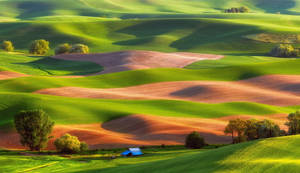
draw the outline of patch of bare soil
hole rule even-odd
[[[25,74],[15,72],[7,71],[0,71],[0,80],[4,80],[9,79],[21,77],[30,76]]]
[[[147,84],[123,88],[104,89],[69,87],[56,88],[42,89],[34,93],[53,95],[71,97],[91,98],[112,99],[159,99],[182,100],[211,103],[238,102],[238,101],[253,102],[280,106],[299,105],[300,101],[300,75],[268,75],[234,82],[212,81],[187,81],[165,82]]]
[[[249,119],[253,118],[260,119],[270,119],[276,122],[282,127],[284,127],[285,117],[288,115],[280,114],[275,115],[257,116],[244,115],[232,116],[211,119],[197,118],[168,117],[160,116],[132,115],[101,124],[64,125],[56,125],[52,134],[55,137],[49,143],[48,149],[54,149],[53,140],[67,133],[78,136],[80,140],[88,143],[91,149],[102,148],[113,148],[128,147],[148,145],[159,145],[163,144],[168,145],[173,145],[184,144],[185,136],[194,130],[200,132],[207,142],[211,144],[222,144],[231,142],[231,136],[224,136],[224,129],[229,119],[239,118],[244,119]],[[9,133],[0,131],[0,147],[11,149],[20,149],[24,148],[20,144],[18,134],[14,132]]]
[[[150,51],[123,51],[119,52],[106,53],[88,54],[66,54],[54,56],[53,58],[68,60],[83,61],[88,61],[96,63],[104,67],[104,71],[97,74],[110,73],[124,71],[141,69],[156,68],[182,68],[194,62],[201,60],[215,60],[223,58],[225,56],[219,55],[206,54],[190,53],[183,52],[173,53],[166,53]]]

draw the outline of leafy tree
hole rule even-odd
[[[3,41],[2,46],[1,44],[2,49],[3,49],[8,52],[10,52],[14,51],[14,47],[12,42],[10,41]]]
[[[300,111],[295,111],[297,112],[291,113],[289,114],[287,118],[288,120],[285,124],[287,127],[288,125],[288,133],[292,135],[299,134],[300,132]]]
[[[65,135],[55,140],[54,144],[55,144],[57,151],[64,153],[77,153],[81,151],[84,151],[88,149],[88,145],[84,142],[80,142],[78,138],[69,134],[65,134]]]
[[[206,145],[204,138],[202,137],[201,136],[199,133],[194,131],[195,132],[190,133],[186,138],[185,145],[187,148],[197,149],[201,148]]]
[[[280,136],[280,129],[278,125],[273,122],[269,120],[265,120],[267,119],[264,120],[260,122],[259,121],[258,128],[258,138],[267,138]]]
[[[243,6],[239,8],[239,12],[242,13],[249,13],[250,11],[250,9],[248,7],[244,6]]]
[[[65,44],[61,44],[55,49],[55,53],[56,55],[60,54],[64,54],[69,53],[72,47],[72,46],[67,43],[63,43]]]
[[[30,148],[30,150],[35,151],[39,151],[44,148],[47,147],[48,140],[50,139],[49,135],[51,134],[54,124],[54,122],[50,120],[49,116],[43,111],[41,110],[33,110],[29,111],[21,111],[20,113],[16,114],[14,119],[15,125],[17,131],[20,135],[21,139],[20,141],[23,146],[26,146]]]
[[[41,39],[42,40],[35,40],[31,45],[29,51],[29,53],[37,55],[44,55],[48,52],[50,48],[49,46],[49,42],[45,40]]]
[[[258,127],[259,121],[254,119],[250,119],[252,120],[247,120],[245,123],[245,130],[244,134],[247,138],[247,140],[253,140],[258,139],[258,129],[259,131]]]
[[[232,135],[233,143],[237,142],[238,143],[242,142],[244,137],[244,133],[246,126],[246,125],[245,121],[244,121],[240,119],[236,119],[234,120],[230,120],[228,124],[225,128],[224,133],[226,134],[230,134]],[[235,133],[236,135],[236,139],[234,139]]]
[[[287,44],[281,44],[276,46],[270,51],[270,55],[277,57],[296,57],[298,53],[298,50],[294,49],[295,48],[291,45]]]
[[[71,49],[70,53],[74,53],[85,54],[89,53],[89,47],[87,45],[81,44],[75,44],[77,45],[73,45]]]

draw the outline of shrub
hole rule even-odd
[[[50,48],[49,46],[49,42],[45,40],[41,39],[42,40],[35,40],[31,45],[29,51],[29,53],[37,55],[44,55],[48,52]]]
[[[41,110],[33,110],[29,111],[21,111],[20,113],[16,114],[14,119],[15,125],[17,131],[20,135],[21,138],[20,141],[23,146],[27,146],[33,151],[39,151],[44,148],[47,147],[48,140],[50,139],[49,135],[51,134],[54,124],[54,122],[50,120],[49,116],[43,111]]]
[[[81,142],[80,147],[80,151],[87,151],[89,148],[87,143],[83,142]]]
[[[247,7],[243,6],[239,8],[239,12],[242,13],[249,13],[250,11],[251,10]]]
[[[87,150],[88,149],[88,145],[84,142],[80,142],[76,136],[73,136],[69,134],[65,134],[65,135],[55,140],[54,144],[56,147],[57,151],[64,153],[76,153]]]
[[[285,44],[281,44],[276,46],[270,51],[270,55],[272,56],[279,57],[296,57],[298,53],[298,51],[291,45]]]
[[[185,146],[188,148],[197,149],[201,148],[206,145],[204,138],[200,136],[201,135],[197,132],[193,132],[191,133],[186,137]]]
[[[69,53],[72,47],[72,46],[67,43],[65,43],[60,45],[55,49],[55,53],[56,55],[60,54],[64,54]]]
[[[14,47],[12,42],[10,41],[3,41],[2,46],[1,44],[2,49],[3,49],[8,52],[10,52],[14,51]]]
[[[89,53],[89,49],[87,45],[81,44],[75,44],[77,45],[73,45],[71,49],[70,53],[74,53],[85,54]]]
[[[250,11],[251,10],[247,7],[243,6],[244,7],[236,8],[225,9],[225,13],[249,13]]]

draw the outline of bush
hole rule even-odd
[[[76,136],[73,136],[69,134],[65,134],[65,135],[55,140],[54,145],[55,145],[58,152],[67,153],[76,153],[87,150],[88,149],[88,145],[84,142],[81,143]]]
[[[44,55],[48,52],[50,48],[49,46],[49,42],[45,40],[41,39],[42,40],[35,40],[31,45],[29,51],[29,53],[37,55]]]
[[[33,151],[39,151],[44,148],[47,147],[48,140],[50,139],[49,135],[51,134],[54,124],[54,122],[50,120],[49,116],[43,111],[41,110],[34,110],[30,111],[22,111],[16,115],[15,115],[14,119],[15,125],[17,131],[20,135],[21,138],[20,141],[23,146],[27,146]]]
[[[2,49],[3,49],[8,52],[10,52],[14,51],[14,47],[11,41],[3,41],[2,46],[1,44]]]
[[[191,133],[186,137],[185,146],[188,148],[198,149],[204,147],[206,144],[204,138],[200,136],[201,135],[197,132],[193,132]]]
[[[89,53],[89,49],[87,45],[81,44],[75,44],[77,45],[73,45],[71,49],[70,53],[74,53],[85,54]]]
[[[270,51],[270,55],[272,56],[279,57],[296,57],[298,53],[298,51],[291,45],[285,44],[281,44],[276,46]]]
[[[81,142],[80,147],[80,151],[87,151],[89,148],[87,143],[83,142]]]
[[[239,8],[239,12],[242,13],[249,13],[250,11],[251,10],[247,7],[243,6]]]
[[[227,9],[226,8],[225,13],[249,13],[250,11],[251,10],[247,7],[244,6],[239,8],[233,8]]]
[[[67,43],[65,43],[60,45],[55,49],[55,53],[56,55],[60,54],[64,54],[69,53],[72,47],[72,46]]]

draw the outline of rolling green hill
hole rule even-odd
[[[178,14],[183,15],[190,14],[197,15],[200,13],[218,13],[223,12],[224,9],[233,7],[248,6],[255,12],[261,12],[274,13],[279,12],[289,14],[299,14],[300,10],[298,9],[299,5],[299,0],[275,0],[271,1],[265,0],[246,0],[242,1],[230,0],[192,0],[194,1],[186,0],[179,0],[175,1],[171,0],[126,0],[128,1],[120,0],[66,0],[62,1],[58,0],[2,0],[0,3],[0,16],[21,19],[28,19],[36,17],[47,16],[67,15],[80,16],[109,17],[144,17],[156,15],[167,15]]]
[[[49,113],[53,119],[58,124],[68,124],[95,123],[106,122],[110,120],[124,116],[136,114],[183,117],[215,118],[232,115],[262,115],[280,113],[288,113],[296,110],[295,107],[287,107],[271,106],[262,104],[243,102],[237,102],[217,104],[209,104],[184,101],[160,100],[113,100],[93,99],[71,98],[52,96],[33,94],[0,93],[0,127],[11,127],[13,124],[13,117],[19,110],[42,109]]]
[[[88,17],[78,17],[74,16],[70,17],[43,17],[35,20],[25,21],[0,22],[0,36],[1,40],[9,40],[13,41],[17,50],[27,52],[29,46],[33,40],[42,38],[50,41],[50,45],[53,49],[59,44],[67,42],[72,44],[79,43],[83,43],[89,45],[92,52],[106,52],[122,50],[152,50],[168,52],[180,51],[225,54],[266,54],[276,44],[260,42],[247,38],[247,36],[262,33],[284,34],[288,33],[297,35],[300,28],[300,20],[297,16],[268,14],[204,14],[196,18],[185,18],[147,19],[130,19],[126,20],[114,19],[100,19]],[[296,46],[300,46],[297,42]]]
[[[100,170],[103,172],[108,173],[117,172],[147,172],[147,171],[152,173],[167,172],[177,173],[184,172],[194,173],[199,172],[225,172],[227,173],[240,172],[297,172],[300,167],[298,156],[300,154],[296,147],[300,144],[300,136],[290,136],[288,137],[284,137],[262,140],[235,145],[220,148],[215,150],[203,152],[188,154],[187,155],[165,160],[148,163],[135,164],[126,166],[121,166],[117,168]],[[98,169],[93,169],[88,172],[96,172]]]
[[[12,152],[2,151],[0,155],[0,163],[3,165],[0,169],[1,172],[19,172],[23,171],[40,172],[60,172],[93,173],[99,172],[108,173],[122,172],[127,173],[143,172],[160,173],[179,173],[184,172],[195,173],[201,172],[205,173],[216,172],[224,172],[228,173],[239,172],[248,172],[252,173],[261,172],[297,172],[300,168],[298,156],[300,155],[298,148],[300,141],[300,136],[290,136],[286,137],[273,138],[222,147],[217,149],[201,150],[177,150],[171,151],[145,150],[146,155],[134,158],[118,158],[110,161],[104,154],[98,154],[87,156],[75,156],[70,158],[66,158],[55,156],[21,156],[16,152]]]

